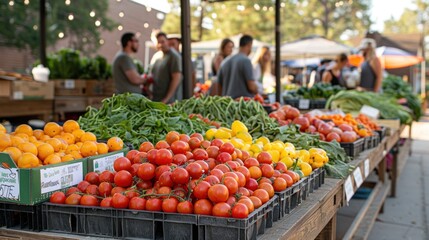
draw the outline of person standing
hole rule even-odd
[[[272,85],[272,80],[273,78],[271,72],[271,55],[270,50],[268,46],[264,46],[259,49],[258,50],[254,57],[252,62],[253,64],[253,72],[256,82],[258,86],[258,91],[259,95],[264,93],[264,88],[270,88]]]
[[[223,96],[229,96],[233,98],[242,97],[242,96],[253,97],[258,91],[257,85],[255,79],[253,75],[253,69],[251,61],[248,57],[251,52],[253,39],[250,35],[243,35],[240,39],[239,48],[239,52],[233,56],[225,60],[220,67],[219,72],[217,79]]]
[[[323,74],[322,78],[322,82],[325,83],[329,83],[332,85],[338,85],[345,86],[345,83],[342,77],[342,71],[344,67],[348,64],[348,59],[347,55],[343,53],[343,54],[338,55],[333,65],[327,67]]]
[[[380,60],[376,56],[375,50],[376,44],[374,39],[366,38],[362,40],[360,48],[364,57],[364,61],[361,65],[361,74],[360,87],[367,91],[380,92],[382,84],[383,75],[383,71]]]
[[[129,32],[122,35],[121,40],[122,50],[117,53],[114,59],[112,66],[112,73],[116,88],[116,93],[123,93],[127,92],[136,93],[141,93],[142,91],[140,85],[145,83],[146,81],[143,75],[138,75],[137,68],[133,61],[131,57],[132,54],[137,53],[139,45],[138,39],[136,37],[134,33]]]
[[[153,101],[159,101],[165,103],[171,103],[177,100],[182,100],[182,85],[181,87],[182,71],[181,56],[176,50],[170,47],[166,33],[160,32],[156,36],[157,42],[157,46],[158,50],[162,51],[163,56],[155,61],[152,67],[152,73],[154,81],[153,92]]]
[[[228,38],[226,38],[222,40],[219,50],[218,54],[216,54],[212,62],[212,72],[213,76],[216,76],[218,72],[221,65],[222,61],[232,54],[234,46],[234,45],[233,41]]]

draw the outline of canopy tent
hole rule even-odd
[[[393,69],[407,67],[412,66],[419,63],[423,61],[423,57],[416,56],[406,51],[396,48],[383,46],[376,49],[376,53],[380,60],[383,67],[383,68],[388,69]]]
[[[212,40],[197,42],[195,42],[191,44],[191,48],[193,53],[202,54],[207,53],[218,52],[220,46],[223,39],[215,39],[217,40]],[[254,52],[259,48],[265,46],[269,46],[270,48],[270,44],[259,41],[255,39],[253,40],[252,51]],[[242,36],[242,34],[238,34],[229,38],[230,39],[234,42],[234,48],[238,48],[239,44],[239,41]]]
[[[310,58],[308,59],[302,59],[286,60],[281,62],[282,64],[282,66],[286,66],[290,68],[296,68],[311,67],[313,68],[318,66],[320,64],[321,60],[320,58]]]
[[[280,49],[281,53],[281,58],[284,60],[288,59],[307,58],[319,57],[320,58],[335,58],[336,55],[343,53],[347,54],[351,52],[351,48],[345,45],[332,41],[320,36],[309,36],[290,42],[283,44]]]

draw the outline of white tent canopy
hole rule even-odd
[[[333,58],[337,55],[343,53],[349,54],[351,52],[351,48],[345,45],[327,39],[319,36],[310,36],[294,41],[288,43],[282,44],[280,51],[281,51],[281,59],[284,60],[288,59],[307,58],[319,57],[320,58]]]
[[[207,53],[218,52],[220,46],[223,39],[217,39],[215,40],[203,41],[199,42],[195,42],[191,44],[192,53],[203,54]],[[265,46],[269,46],[271,45],[254,39],[253,41],[252,50],[254,52],[259,48]],[[234,42],[234,48],[237,49],[239,45],[239,41],[242,36],[242,34],[238,34],[240,35],[236,35],[229,38],[230,39]]]

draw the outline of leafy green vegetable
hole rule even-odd
[[[311,99],[326,99],[342,90],[346,89],[338,85],[334,85],[334,86],[328,83],[315,83],[311,88],[305,87],[304,86],[299,88],[296,92],[292,91],[288,92],[288,93],[285,97],[285,98],[290,99],[298,98]]]

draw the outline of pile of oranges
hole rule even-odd
[[[33,130],[31,126],[24,124],[18,126],[13,133],[8,134],[4,126],[0,124],[0,152],[4,152],[9,154],[19,168],[30,168],[70,161],[96,155],[103,154],[113,151],[121,150],[123,147],[123,141],[117,137],[112,137],[105,143],[97,142],[97,138],[93,133],[83,131],[75,120],[68,120],[61,126],[54,122],[50,122],[45,125],[43,130],[39,129]]]

